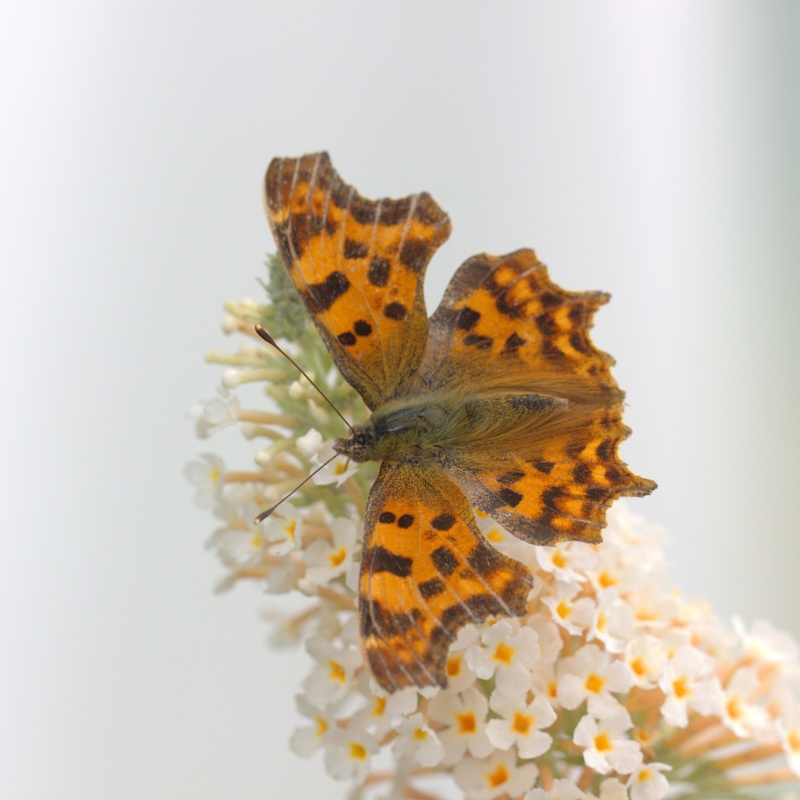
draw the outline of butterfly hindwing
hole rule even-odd
[[[527,567],[501,554],[486,541],[478,529],[466,496],[453,482],[434,467],[407,461],[385,461],[369,496],[362,553],[359,592],[359,607],[362,643],[372,672],[379,684],[390,692],[407,685],[445,685],[446,653],[458,630],[469,622],[481,622],[492,616],[518,616],[524,614],[532,579]]]
[[[656,484],[633,474],[618,456],[618,445],[630,432],[622,421],[622,395],[609,371],[614,361],[595,347],[588,336],[594,313],[609,297],[601,292],[566,292],[549,279],[547,271],[531,250],[520,250],[505,256],[476,255],[459,267],[431,321],[428,347],[421,371],[421,383],[433,389],[463,386],[487,393],[491,413],[496,416],[496,392],[507,391],[510,403],[520,388],[566,398],[567,407],[537,427],[519,428],[514,441],[484,440],[478,448],[471,443],[454,449],[447,468],[476,507],[489,514],[517,536],[535,544],[551,544],[566,539],[600,542],[607,507],[620,495],[646,495]]]
[[[465,492],[472,505],[493,517],[511,533],[532,544],[551,545],[570,539],[599,543],[608,507],[620,495],[646,495],[654,488],[655,483],[635,476],[618,457],[617,446],[629,431],[621,422],[621,404],[605,407],[593,407],[575,403],[543,420],[540,426],[523,429],[515,444],[508,443],[499,448],[488,446],[455,448],[447,462],[447,471]],[[520,395],[510,395],[505,398],[510,406]],[[486,402],[497,409],[497,399]]]
[[[325,152],[294,159],[273,159],[265,178],[265,201],[268,219],[287,270],[342,374],[372,408],[405,391],[415,376],[425,346],[428,322],[422,290],[424,274],[431,255],[449,237],[450,220],[429,195],[424,193],[396,200],[384,199],[373,201],[363,197],[339,177]]]

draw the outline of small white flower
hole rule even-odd
[[[511,698],[495,690],[490,699],[490,708],[502,718],[488,721],[486,728],[487,735],[492,744],[499,749],[507,750],[515,743],[520,757],[526,759],[534,758],[546,752],[552,743],[552,737],[540,729],[550,727],[556,719],[556,715],[552,707],[544,697],[538,696],[530,703],[517,699]]]
[[[595,609],[593,619],[587,634],[589,640],[598,640],[602,642],[609,653],[620,653],[625,649],[625,644],[633,629],[633,614],[629,606],[618,597],[615,590],[610,590],[602,593]]]
[[[194,501],[197,506],[203,508],[210,508],[219,492],[225,475],[224,463],[221,458],[213,454],[205,453],[188,463],[184,470],[185,476],[196,489],[194,496]]]
[[[312,427],[305,435],[297,438],[296,443],[297,449],[300,454],[306,458],[309,459],[318,454],[322,446],[323,440],[322,434]]]
[[[393,744],[392,751],[396,756],[408,756],[422,767],[432,767],[441,762],[444,756],[444,746],[434,732],[424,721],[424,716],[420,713],[416,713],[400,722],[398,729],[399,736]]]
[[[350,688],[353,672],[362,662],[360,653],[354,649],[336,648],[328,638],[318,633],[307,640],[306,647],[307,651],[318,663],[304,681],[307,700],[317,707],[324,707],[345,697]]]
[[[315,458],[316,462],[322,464],[331,459],[313,478],[315,484],[321,486],[334,484],[339,488],[347,479],[356,474],[359,465],[342,454],[333,457],[335,452],[331,442],[327,442],[320,449]]]
[[[569,633],[573,635],[578,635],[591,626],[594,618],[595,601],[589,597],[575,597],[581,589],[577,585],[559,582],[555,595],[542,597],[542,603],[550,610],[552,619]]]
[[[195,431],[198,438],[205,439],[211,434],[237,421],[240,405],[237,396],[222,386],[218,390],[218,397],[204,402],[190,411],[190,415],[195,421]]]
[[[532,762],[517,766],[513,750],[507,751],[494,751],[485,761],[467,757],[455,767],[454,774],[455,780],[459,787],[463,789],[468,800],[488,800],[502,796],[516,797],[530,789],[538,775],[538,769]]]
[[[633,682],[629,668],[622,662],[611,659],[609,654],[595,645],[586,645],[576,652],[574,656],[564,659],[559,666],[560,676],[557,692],[558,700],[564,708],[572,710],[578,707],[584,700],[588,700],[588,709],[592,714],[617,704],[611,693],[626,693],[631,687]]]
[[[676,652],[674,657],[668,661],[658,683],[666,698],[661,708],[661,713],[669,724],[684,728],[688,721],[688,713],[690,709],[705,713],[710,713],[719,706],[720,689],[719,682],[712,674],[714,663],[711,658],[690,645],[682,645]]]
[[[323,745],[323,739],[328,732],[333,729],[335,724],[332,713],[321,710],[309,702],[304,696],[300,695],[296,699],[298,709],[302,715],[311,720],[313,724],[296,728],[290,740],[291,750],[302,757],[309,757]]]
[[[757,736],[765,730],[769,720],[769,715],[764,707],[754,704],[751,699],[762,686],[755,672],[749,668],[739,668],[724,687],[720,697],[721,703],[720,718],[738,737],[743,738],[753,735]]]
[[[488,756],[494,749],[486,734],[485,728],[488,703],[485,696],[473,686],[460,694],[446,690],[441,691],[430,700],[428,715],[430,719],[448,727],[437,734],[445,749],[444,762],[447,766],[454,764],[463,758],[466,751],[477,758]]]
[[[767,621],[757,620],[752,625],[749,633],[740,617],[733,617],[733,624],[734,628],[741,638],[746,651],[760,660],[769,664],[777,664],[796,663],[800,657],[800,648],[797,641],[790,634],[776,629]]]
[[[670,789],[668,779],[663,775],[663,771],[672,769],[669,765],[656,762],[640,765],[640,766],[632,772],[627,782],[627,786],[630,792],[631,800],[661,800]]]
[[[480,679],[495,677],[497,690],[509,696],[519,696],[528,691],[531,685],[531,670],[539,660],[540,652],[536,632],[530,628],[520,627],[518,621],[502,619],[492,624],[485,629],[481,637],[481,644],[474,645],[467,650],[466,657],[467,663]]]
[[[587,766],[602,774],[606,774],[613,769],[620,774],[628,774],[634,771],[642,761],[642,755],[640,745],[623,734],[633,726],[629,713],[622,705],[605,707],[596,717],[588,714],[581,719],[575,729],[573,737],[575,743],[584,748],[584,760]]]
[[[345,574],[352,563],[354,550],[358,537],[358,532],[355,525],[351,520],[343,518],[337,518],[330,525],[332,540],[317,539],[303,551],[303,560],[307,567],[306,576],[307,580],[316,585],[321,585],[340,575]]]
[[[342,730],[338,729],[332,731],[327,735],[325,743],[325,762],[327,770],[332,777],[341,780],[350,780],[357,784],[361,782],[369,772],[371,755],[378,751],[378,743],[372,735],[364,731]]]
[[[631,671],[634,685],[646,689],[656,688],[668,656],[661,639],[645,634],[640,634],[629,640],[625,647],[625,661]]]
[[[398,718],[402,718],[416,710],[418,699],[417,692],[413,689],[407,688],[388,695],[379,687],[370,685],[369,675],[363,673],[358,689],[368,698],[368,705],[355,713],[353,717],[353,725],[363,729],[371,727],[376,737],[381,738],[392,728]]]
[[[597,554],[595,548],[579,542],[564,542],[551,547],[537,547],[536,556],[539,566],[544,572],[552,574],[558,581],[570,584],[579,584],[585,582],[587,571],[593,569],[597,559]]]
[[[599,800],[628,800],[628,791],[624,784],[617,778],[607,778],[600,783]]]
[[[302,516],[300,510],[288,502],[284,502],[276,512],[260,523],[263,536],[264,547],[270,554],[282,556],[300,548],[300,530],[302,526]]]

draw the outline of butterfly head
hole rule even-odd
[[[335,451],[340,454],[345,455],[357,463],[373,460],[378,460],[382,457],[377,453],[376,442],[376,432],[373,424],[369,422],[364,426],[354,426],[352,435],[348,438],[339,437],[335,440],[333,446]]]

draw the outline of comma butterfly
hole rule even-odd
[[[610,373],[613,358],[595,348],[588,335],[594,313],[610,296],[597,292],[567,292],[554,284],[532,250],[522,249],[503,256],[476,255],[457,269],[436,312],[428,320],[422,284],[429,259],[450,233],[450,219],[426,192],[400,199],[368,200],[340,178],[325,152],[294,159],[274,159],[266,172],[266,212],[284,264],[340,371],[373,413],[367,424],[335,442],[335,449],[357,462],[375,460],[383,462],[367,502],[359,583],[359,615],[362,644],[374,678],[388,693],[405,686],[446,685],[446,652],[461,626],[496,616],[523,616],[533,578],[527,567],[495,550],[479,532],[471,506],[488,514],[516,537],[539,546],[570,539],[599,543],[607,508],[620,495],[644,496],[655,488],[655,482],[635,476],[617,456],[618,445],[630,432],[621,420],[623,395]]]

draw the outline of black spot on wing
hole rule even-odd
[[[405,529],[409,528],[413,524],[414,518],[411,514],[403,514],[397,521],[398,527]]]
[[[349,239],[345,239],[343,253],[345,259],[361,259],[366,257],[369,251],[369,248],[367,244]]]
[[[405,319],[407,315],[407,308],[401,302],[391,302],[384,308],[383,313],[387,318],[397,321],[401,321]]]
[[[367,322],[363,320],[357,320],[354,325],[354,330],[357,335],[363,337],[370,335],[372,332],[372,326]]]
[[[368,551],[365,555],[369,566],[370,573],[388,572],[398,577],[405,578],[411,574],[412,562],[410,558],[393,553],[389,550],[381,546],[376,546]]]
[[[420,583],[418,587],[421,595],[424,599],[429,599],[445,591],[445,584],[438,578],[434,578]]]
[[[337,338],[340,343],[346,346],[350,346],[356,343],[356,338],[354,334],[350,331],[346,331],[345,333],[339,334]]]
[[[396,517],[394,513],[387,511],[383,511],[378,518],[380,523],[390,524],[395,522]]]
[[[446,531],[453,527],[455,523],[455,517],[448,513],[443,513],[434,518],[431,523],[436,530],[442,531]]]
[[[457,568],[459,563],[457,559],[447,547],[439,547],[431,553],[431,559],[437,571],[445,577],[449,577]]]
[[[523,498],[523,495],[508,487],[503,488],[495,493],[503,500],[503,503],[511,507],[515,507],[520,503]]]
[[[371,260],[368,275],[370,283],[375,286],[382,287],[386,286],[390,270],[390,262],[386,259],[379,256],[374,256]]]
[[[315,284],[309,284],[308,289],[308,293],[315,306],[322,311],[328,310],[338,298],[345,294],[350,287],[350,283],[346,275],[339,271],[334,271],[322,282]]]

